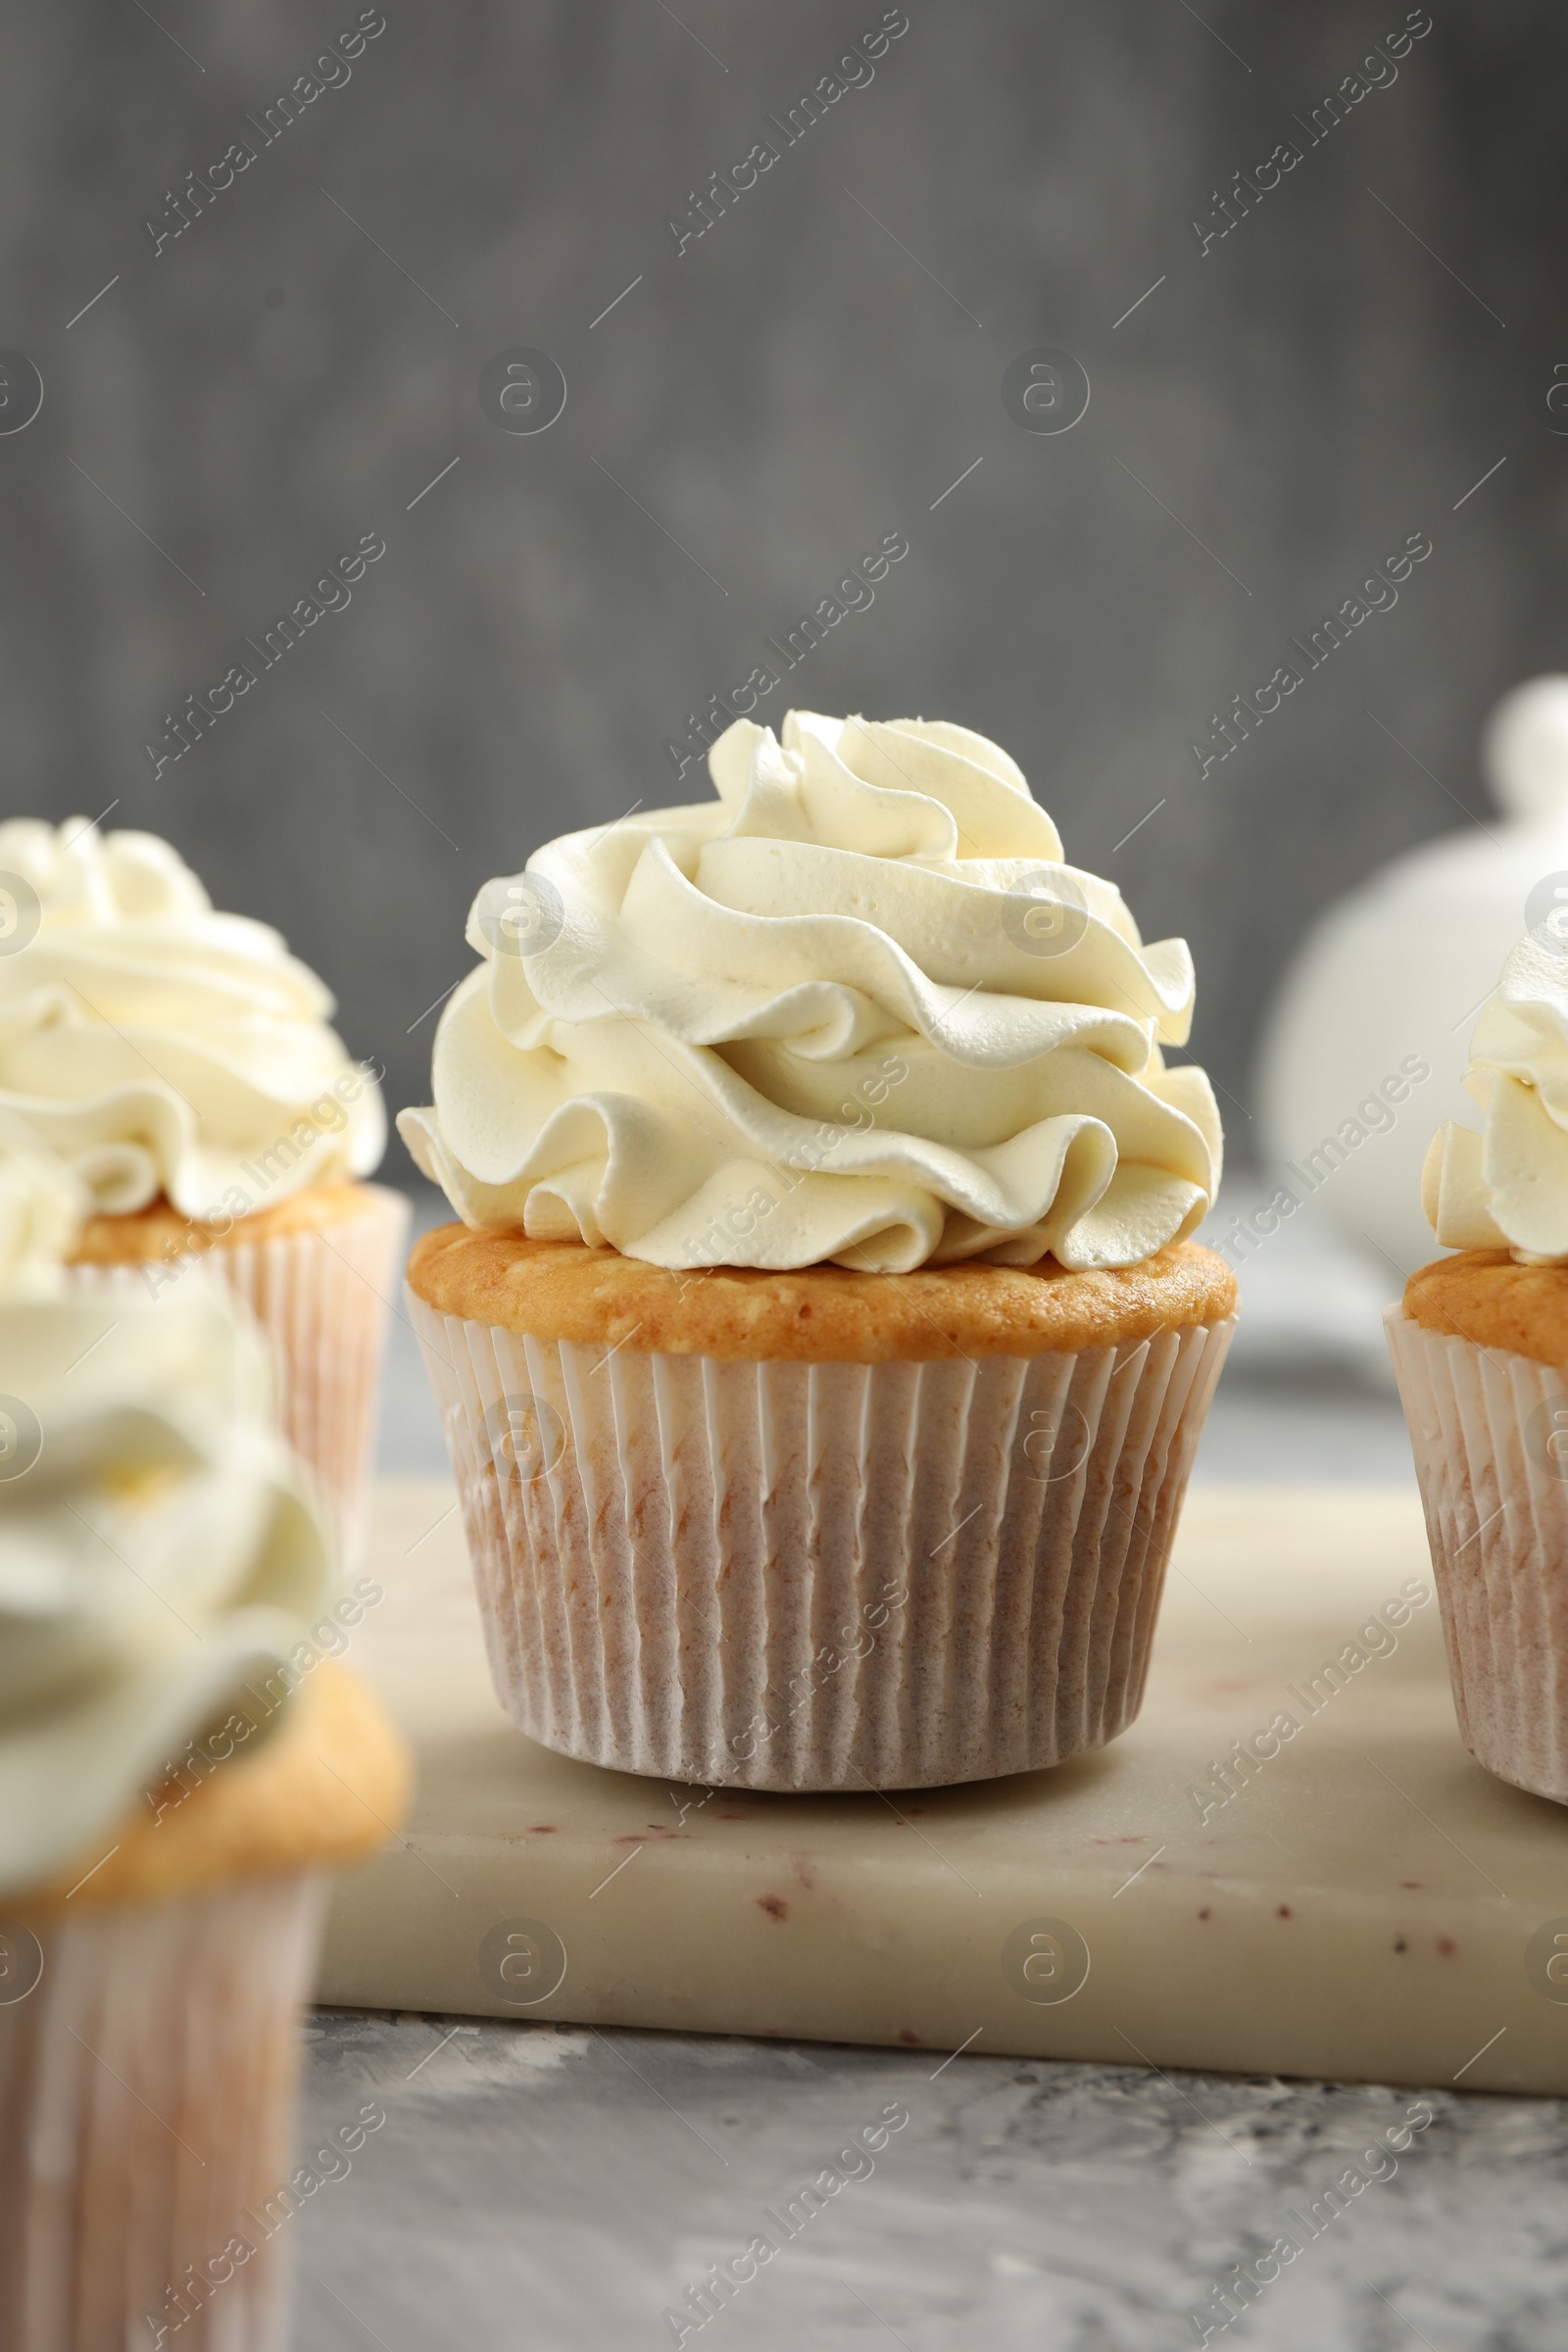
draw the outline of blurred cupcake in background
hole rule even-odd
[[[0,1106],[67,1165],[89,1199],[74,1256],[79,1279],[160,1296],[201,1256],[252,1306],[280,1355],[283,1426],[328,1491],[349,1546],[358,1540],[368,1473],[391,1286],[407,1228],[407,1204],[397,1193],[361,1182],[382,1158],[386,1122],[377,1084],[331,1031],[332,996],[264,923],[214,909],[203,887],[170,845],[148,834],[16,819],[0,825]]]
[[[1439,1242],[1457,1252],[1419,1269],[1385,1318],[1422,1492],[1460,1730],[1474,1755],[1502,1780],[1568,1804],[1568,932],[1556,907],[1515,948],[1476,1024],[1465,1086],[1484,1113],[1480,1132],[1449,1122],[1435,1136],[1426,1161],[1422,1200]]]
[[[17,1248],[31,1183],[35,1233],[58,1215],[63,1177],[40,1154],[0,1153],[0,2341],[12,2352],[119,2352],[131,2341],[276,2352],[284,2340],[283,2289],[299,2015],[313,1979],[324,1871],[373,1849],[406,1799],[402,1745],[368,1693],[305,1639],[326,1591],[331,1543],[275,1427],[270,1354],[243,1308],[203,1272],[160,1304],[68,1286],[38,1248]]]
[[[13,1112],[0,1108],[0,1298],[11,1301],[39,1297],[57,1297],[64,1286],[63,1263],[75,1242],[88,1209],[89,1196],[74,1172],[39,1144],[31,1129]]]
[[[1185,943],[1145,944],[1114,887],[1064,863],[1056,829],[1006,754],[959,726],[790,715],[774,734],[739,720],[709,754],[717,798],[564,838],[480,892],[466,935],[483,961],[452,997],[435,1038],[432,1106],[401,1114],[409,1149],[465,1220],[422,1238],[409,1265],[416,1323],[448,1431],[497,1690],[518,1726],[548,1745],[618,1769],[769,1788],[888,1788],[974,1780],[1054,1763],[1112,1739],[1137,1712],[1178,1507],[1230,1329],[1235,1284],[1223,1262],[1191,1242],[1219,1181],[1220,1126],[1203,1073],[1164,1059],[1188,1035],[1195,984]]]

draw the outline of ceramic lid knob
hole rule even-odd
[[[1547,674],[1523,683],[1500,701],[1487,722],[1481,746],[1483,768],[1497,804],[1510,818],[1527,825],[1554,824],[1568,817],[1568,675]]]

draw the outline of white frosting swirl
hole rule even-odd
[[[270,928],[248,917],[215,911],[202,885],[170,845],[149,834],[19,819],[0,824],[0,1107],[17,1113],[81,1179],[99,1211],[129,1212],[164,1195],[188,1217],[234,1216],[329,1177],[369,1173],[384,1151],[385,1119],[378,1091],[329,1028],[333,998]]]
[[[260,1334],[200,1272],[191,1273],[177,1299],[139,1305],[125,1291],[38,1302],[0,1298],[0,1894],[35,1887],[116,1825],[186,1743],[235,1702],[242,1686],[286,1660],[325,1584],[329,1557],[321,1525],[300,1487],[272,1419],[271,1366]]]
[[[416,1158],[469,1225],[586,1240],[672,1268],[727,1263],[781,1269],[829,1260],[885,1272],[980,1256],[1021,1266],[1052,1252],[1066,1267],[1127,1266],[1197,1228],[1217,1187],[1222,1135],[1202,1071],[1164,1065],[1159,1045],[1186,1042],[1194,994],[1191,957],[1180,940],[1146,947],[1114,887],[1063,863],[1058,834],[1005,753],[960,727],[909,719],[886,724],[790,713],[781,736],[738,720],[710,750],[717,802],[651,812],[549,844],[520,875],[486,885],[470,915],[466,937],[487,961],[458,988],[436,1033],[432,1108],[404,1111],[399,1125]]]
[[[1568,946],[1547,923],[1523,939],[1506,959],[1497,990],[1487,1002],[1476,1023],[1464,1085],[1485,1113],[1482,1133],[1447,1122],[1434,1137],[1423,1171],[1422,1204],[1441,1244],[1452,1248],[1508,1249],[1520,1263],[1568,1263]]]
[[[17,1116],[0,1108],[0,1300],[51,1297],[64,1288],[63,1263],[74,1246],[87,1207],[87,1195],[73,1171],[39,1145],[31,1130]]]

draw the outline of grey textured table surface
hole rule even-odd
[[[1425,2096],[1433,2121],[1396,2155],[1386,2139],[1420,2102],[1413,2093],[958,2055],[936,2065],[928,2054],[432,2018],[322,2013],[312,2023],[302,2145],[307,2150],[371,2098],[387,2115],[342,2179],[324,2183],[298,2217],[299,2352],[390,2351],[607,2352],[678,2340],[666,2313],[760,2233],[780,2250],[685,2340],[759,2348],[904,2343],[910,2352],[1148,2352],[1200,2342],[1192,2315],[1241,2263],[1278,2269],[1225,2332],[1284,2352],[1388,2352],[1424,2342],[1436,2352],[1556,2352],[1568,2337],[1568,2102],[1502,2100],[1435,2084]],[[1380,1364],[1375,1312],[1387,1286],[1303,1230],[1252,1270],[1240,1339],[1205,1438],[1200,1475],[1209,1480],[1409,1479],[1404,1424]],[[392,1354],[382,1458],[404,1474],[444,1465],[410,1331],[399,1325]],[[772,2219],[894,2102],[909,2119],[876,2155],[840,2161],[848,2180],[788,2235]],[[1283,2267],[1265,2258],[1282,2235],[1301,2246]]]
[[[664,2315],[712,2265],[740,2252],[855,2134],[898,2101],[910,2120],[690,2342],[783,2350],[905,2344],[912,2352],[1155,2352],[1199,2341],[1189,2315],[1225,2272],[1293,2230],[1306,2245],[1231,2332],[1282,2352],[1430,2345],[1445,2352],[1561,2352],[1568,2283],[1568,2103],[1428,2094],[1435,2121],[1312,2238],[1294,2221],[1419,2101],[1411,2094],[961,2056],[938,2074],[928,2054],[419,2019],[336,2016],[314,2027],[307,2121],[321,2135],[375,2098],[388,2116],[343,2179],[320,2189],[300,2216],[301,2345],[308,2352],[464,2347],[466,2352],[610,2352],[675,2341]]]

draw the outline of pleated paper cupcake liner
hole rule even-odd
[[[1384,1318],[1421,1489],[1457,1715],[1466,1746],[1489,1771],[1516,1786],[1568,1804],[1568,1384],[1561,1370],[1521,1355],[1424,1329],[1395,1305]]]
[[[312,1982],[324,1899],[318,1880],[295,1876],[251,1882],[149,1906],[122,1905],[36,1926],[0,1922],[7,1965],[0,1982],[0,2336],[7,2352],[123,2352],[133,2344],[179,2346],[182,2352],[285,2352],[291,2154],[302,2009]]]
[[[447,1430],[496,1691],[518,1728],[551,1748],[608,1767],[683,1782],[782,1790],[895,1788],[973,1781],[1044,1766],[1108,1742],[1137,1713],[1175,1519],[1232,1326],[1193,1327],[1130,1346],[975,1363],[750,1363],[543,1342],[433,1311],[415,1297],[411,1307]]]
[[[364,1540],[385,1341],[411,1214],[405,1198],[389,1189],[366,1185],[356,1213],[323,1226],[254,1241],[233,1240],[174,1261],[75,1266],[69,1271],[76,1286],[122,1289],[139,1300],[176,1294],[181,1271],[198,1262],[247,1302],[273,1344],[278,1362],[281,1420],[289,1443],[315,1473],[336,1520],[342,1559],[351,1564]]]

